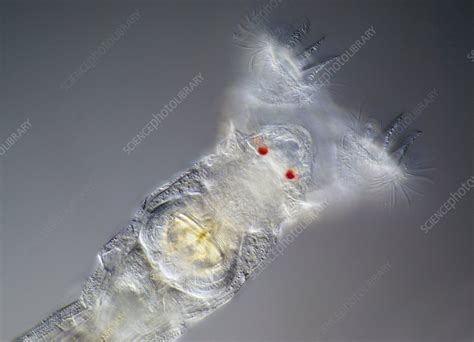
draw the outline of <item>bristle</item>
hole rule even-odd
[[[316,51],[317,52],[325,39],[325,36],[324,36],[317,41],[309,46],[302,52],[298,55],[298,58],[302,59],[306,59],[313,55]]]

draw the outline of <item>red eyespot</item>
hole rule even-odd
[[[285,175],[288,180],[292,180],[296,179],[297,176],[296,175],[295,171],[291,169],[288,169],[285,174]]]
[[[257,148],[257,152],[261,155],[265,155],[268,154],[269,150],[270,149],[266,146],[260,146]]]

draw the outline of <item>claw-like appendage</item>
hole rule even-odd
[[[310,57],[319,50],[322,44],[325,39],[325,36],[322,37],[314,43],[307,47],[304,51],[297,55],[298,58],[303,60],[308,58]]]
[[[405,114],[406,113],[402,112],[389,124],[385,130],[384,145],[383,145],[385,150],[389,150],[392,146],[396,138],[399,137],[402,132],[407,128],[405,122],[404,123]]]
[[[388,125],[384,132],[383,143],[383,149],[389,153],[395,161],[399,164],[401,163],[409,148],[414,142],[423,132],[418,130],[409,134],[405,134],[403,139],[403,133],[407,130],[408,126],[405,120],[406,114],[402,112]]]
[[[307,20],[306,22],[298,26],[296,30],[292,33],[286,46],[287,49],[292,49],[299,44],[302,40],[308,33],[310,29],[310,24]]]
[[[254,46],[254,52],[252,56],[250,65],[254,80],[249,93],[253,96],[264,102],[272,104],[305,104],[312,101],[318,89],[316,82],[318,73],[335,61],[339,57],[333,57],[326,59],[318,59],[314,56],[320,52],[325,35],[310,45],[304,42],[310,31],[310,23],[307,21],[298,26],[289,26],[279,30],[273,30],[268,27],[268,23],[261,20],[256,19],[238,27],[239,31],[234,36],[239,44],[246,48]]]
[[[403,159],[405,156],[409,148],[414,142],[422,133],[423,132],[419,130],[415,132],[405,137],[405,138],[397,148],[391,153],[392,157],[396,160],[398,164],[401,164]]]
[[[411,174],[408,170],[405,160],[408,151],[416,139],[421,135],[422,131],[416,131],[402,135],[407,128],[404,119],[404,114],[402,113],[393,120],[381,134],[374,134],[372,125],[372,133],[352,131],[345,136],[339,152],[339,158],[341,177],[348,180],[348,183],[379,193],[386,193],[388,189],[390,193],[388,202],[390,206],[394,206],[398,194],[410,204],[410,194],[414,191],[409,183]]]
[[[331,64],[336,61],[339,57],[339,54],[338,56],[334,56],[327,59],[305,67],[301,70],[309,72],[308,73],[307,80],[312,83],[316,80],[316,75],[320,72],[327,66]]]

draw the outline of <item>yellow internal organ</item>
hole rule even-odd
[[[223,253],[217,245],[215,240],[215,236],[218,230],[218,225],[210,221],[202,224],[193,218],[183,214],[178,214],[166,230],[167,252],[172,254],[183,261],[187,264],[191,264],[195,267],[202,267],[206,268],[215,266],[223,261]]]

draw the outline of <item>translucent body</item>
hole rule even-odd
[[[216,153],[205,158],[174,181],[156,190],[145,200],[141,209],[128,227],[107,243],[99,254],[99,265],[84,287],[80,299],[55,313],[18,340],[24,341],[108,341],[171,341],[180,336],[190,322],[200,319],[231,299],[257,266],[277,242],[281,225],[290,217],[298,201],[303,200],[310,181],[312,161],[311,138],[301,126],[266,126],[259,132],[244,138],[235,133],[218,147]],[[290,180],[285,175],[290,167],[298,176]],[[268,150],[264,155],[258,152],[263,143]]]
[[[242,27],[236,38],[242,45],[253,50],[251,74],[246,82],[233,93],[224,113],[229,113],[230,133],[216,149],[215,153],[205,158],[175,180],[156,190],[147,198],[129,226],[106,244],[99,254],[99,265],[84,286],[81,296],[77,301],[53,314],[18,340],[28,341],[172,341],[178,338],[192,322],[202,318],[230,300],[279,242],[282,228],[297,222],[302,209],[313,208],[351,196],[362,189],[373,190],[377,193],[390,189],[393,202],[397,188],[408,198],[407,178],[411,175],[403,161],[408,149],[420,132],[404,134],[406,127],[401,114],[384,131],[369,123],[362,128],[352,126],[345,113],[315,98],[314,76],[334,59],[316,61],[315,56],[319,51],[323,38],[305,47],[301,45],[310,28],[308,24],[297,26],[292,34],[289,30],[266,30],[258,23],[249,22],[249,27]],[[262,122],[291,122],[287,124],[269,125],[255,129]],[[317,162],[313,166],[315,150],[318,154]],[[234,124],[246,135],[235,131]],[[306,129],[296,125],[299,121]]]

